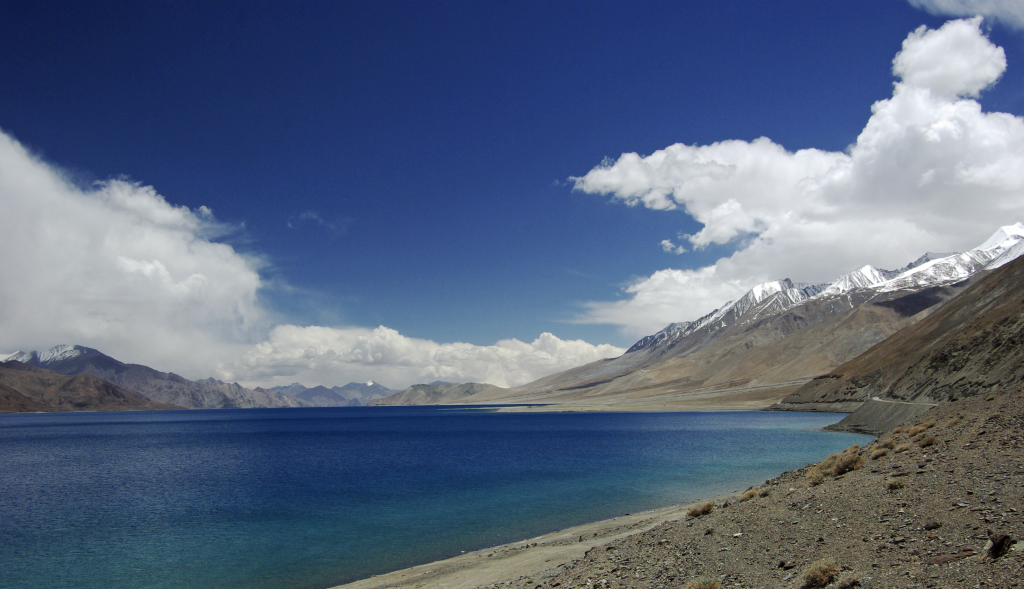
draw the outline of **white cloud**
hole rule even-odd
[[[674,244],[671,240],[665,239],[660,242],[662,249],[667,253],[673,253],[678,255],[684,253],[689,250],[682,246]]]
[[[787,277],[797,281],[825,281],[867,263],[886,268],[900,267],[925,251],[964,250],[979,244],[998,226],[1024,219],[1024,119],[1005,113],[984,113],[977,101],[960,97],[973,96],[998,79],[1006,67],[1005,55],[980,32],[980,19],[952,21],[937,30],[920,29],[910,34],[894,61],[894,73],[900,77],[891,98],[875,103],[865,128],[846,154],[810,149],[790,152],[764,137],[753,141],[725,141],[704,146],[673,145],[645,157],[630,152],[575,179],[577,190],[610,195],[628,205],[663,210],[681,208],[705,227],[687,239],[698,249],[713,243],[739,243],[736,253],[698,270],[664,270],[630,284],[622,301],[589,303],[579,322],[618,324],[629,335],[643,335],[672,322],[697,318],[760,282]]]
[[[1018,0],[908,0],[911,5],[937,15],[962,16],[970,16],[981,15],[997,19],[1015,28],[1024,29],[1024,4]]]
[[[28,153],[22,145],[0,132],[0,252],[0,349],[47,348],[57,343],[76,343],[91,346],[128,361],[143,362],[189,372],[212,366],[210,358],[230,351],[261,325],[265,316],[257,302],[260,260],[240,254],[231,247],[211,240],[229,230],[215,221],[211,211],[204,207],[194,211],[167,203],[153,188],[115,179],[85,191],[66,181],[60,173]]]
[[[372,379],[393,388],[438,380],[454,382],[482,382],[503,386],[515,386],[557,372],[604,358],[621,355],[626,350],[605,344],[596,346],[581,340],[565,341],[545,332],[530,344],[514,339],[502,340],[491,346],[480,346],[464,343],[441,344],[428,340],[407,337],[383,325],[374,329],[356,328],[303,327],[292,325],[280,325],[271,330],[269,338],[251,349],[237,361],[227,363],[220,368],[220,378],[275,385],[298,381],[308,384],[332,385]]]
[[[436,380],[488,382],[499,385],[514,385],[599,359],[623,354],[624,348],[563,340],[546,332],[529,344],[511,338],[486,347],[462,343],[443,344],[406,337],[391,329],[278,326],[270,329],[267,312],[258,301],[261,261],[212,240],[228,231],[205,206],[195,210],[171,205],[152,188],[120,180],[108,181],[86,191],[64,180],[60,172],[36,158],[9,136],[0,132],[0,277],[0,350],[46,349],[58,343],[80,344],[96,348],[116,358],[201,379],[211,375],[252,384],[281,384],[300,379],[303,383],[333,385],[375,379],[394,387]],[[299,221],[319,221],[318,214],[301,214]]]

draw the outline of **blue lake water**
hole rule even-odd
[[[768,412],[592,413],[502,413],[462,409],[381,407],[0,415],[0,588],[80,588],[309,589],[325,587],[483,547],[532,537],[555,529],[741,489],[871,438],[863,435],[818,432],[842,415]]]

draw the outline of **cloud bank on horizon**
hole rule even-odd
[[[547,332],[528,344],[511,338],[486,347],[462,343],[443,344],[404,336],[389,328],[272,326],[271,312],[261,304],[257,292],[266,285],[259,272],[265,261],[213,240],[233,230],[217,221],[209,209],[192,210],[170,204],[152,188],[123,180],[106,181],[88,190],[73,185],[59,170],[35,157],[9,135],[0,132],[0,202],[5,203],[0,225],[0,273],[0,351],[47,349],[58,342],[91,346],[122,360],[184,373],[193,378],[214,377],[270,386],[299,380],[307,384],[336,384],[374,379],[393,387],[436,380],[485,382],[510,387],[579,365],[621,354],[626,350],[609,345],[592,345],[581,340],[564,341]]]
[[[702,146],[675,144],[645,157],[629,152],[574,179],[576,190],[608,196],[625,204],[659,210],[680,209],[704,225],[698,233],[682,236],[696,250],[715,244],[735,244],[735,252],[712,265],[690,270],[665,269],[627,285],[624,300],[588,302],[577,322],[618,325],[626,333],[637,336],[652,333],[670,322],[695,319],[738,297],[760,282],[788,277],[795,281],[822,282],[867,263],[893,269],[909,263],[908,252],[963,250],[976,246],[998,226],[1024,219],[1024,118],[997,112],[985,113],[975,98],[999,79],[1006,68],[1005,53],[983,34],[981,17],[951,21],[934,31],[921,26],[907,37],[893,61],[893,72],[898,78],[891,98],[876,102],[865,128],[845,153],[808,149],[792,152],[764,137],[751,141],[730,140]],[[915,6],[943,8],[987,4],[1004,20],[1021,14],[1016,4],[993,2],[935,2],[915,2]],[[665,251],[680,254],[686,249],[667,240],[660,242]]]

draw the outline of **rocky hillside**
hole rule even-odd
[[[1024,259],[1018,259],[998,269],[921,321],[902,330],[858,357],[811,381],[775,407],[779,409],[828,409],[854,412],[835,427],[872,432],[881,431],[896,422],[926,410],[934,405],[980,394],[992,394],[999,386],[1014,385],[1024,380]]]
[[[90,375],[65,376],[49,370],[14,361],[0,362],[0,413],[29,412],[139,410],[181,408],[151,402],[110,383]]]
[[[32,366],[40,367],[69,376],[90,375],[111,383],[153,403],[188,408],[229,408],[290,407],[305,406],[301,401],[290,399],[275,392],[255,391],[243,387],[235,383],[226,383],[212,378],[198,381],[191,381],[173,373],[164,373],[143,365],[123,363],[92,348],[62,345],[42,353],[36,351],[15,354],[9,358]]]

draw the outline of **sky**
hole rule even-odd
[[[432,380],[518,385],[558,371],[622,353],[638,339],[673,322],[696,319],[763,281],[828,282],[865,264],[893,270],[929,251],[962,251],[982,243],[997,227],[1024,220],[1024,5],[1010,0],[864,0],[860,2],[290,2],[14,2],[0,25],[0,353],[77,344],[194,379],[211,376],[252,386],[341,384],[372,379],[394,389]]]

